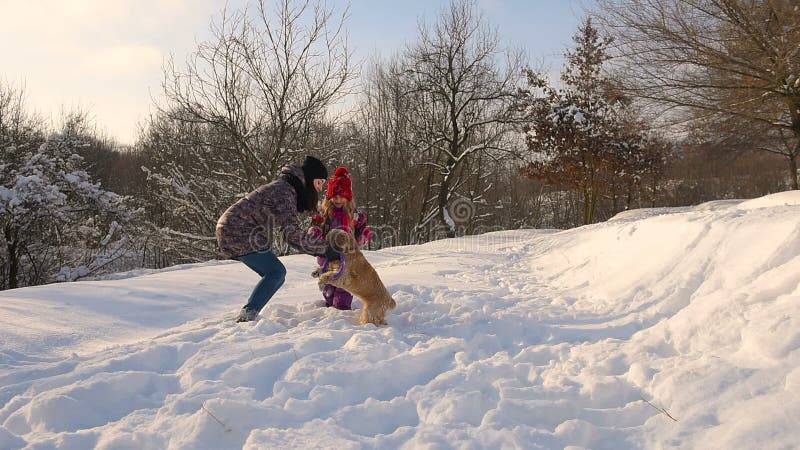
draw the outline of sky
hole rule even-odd
[[[56,121],[61,111],[78,108],[89,111],[99,129],[122,144],[133,144],[138,128],[152,110],[153,101],[160,97],[163,62],[173,54],[176,61],[183,61],[200,42],[208,38],[211,21],[218,16],[225,4],[222,0],[0,0],[0,81],[25,88],[28,108]],[[478,0],[478,5],[491,25],[497,27],[504,42],[525,50],[533,65],[557,72],[574,33],[584,13],[585,0]],[[375,54],[388,56],[415,40],[419,19],[431,23],[449,0],[351,0],[347,30],[356,59],[364,60]],[[327,3],[340,12],[349,2],[338,0]],[[232,8],[244,4],[248,0],[230,0]]]

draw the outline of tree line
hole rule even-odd
[[[512,49],[471,0],[454,0],[429,24],[421,23],[415,38],[405,48],[357,67],[347,41],[347,10],[337,12],[312,1],[277,0],[239,11],[224,11],[211,26],[211,34],[184,62],[167,61],[163,69],[162,96],[133,146],[122,147],[95,131],[81,111],[68,113],[54,126],[25,109],[23,88],[0,82],[0,148],[3,152],[0,197],[0,289],[85,278],[112,271],[163,267],[218,258],[213,230],[218,216],[242,195],[275,177],[282,165],[311,152],[332,166],[346,165],[352,173],[357,205],[366,211],[375,234],[371,248],[420,243],[447,237],[514,228],[567,228],[602,221],[625,209],[694,204],[714,199],[751,197],[797,187],[796,157],[800,148],[799,10],[790,0],[706,0],[600,1],[576,31],[558,80],[528,65],[521,51]]]

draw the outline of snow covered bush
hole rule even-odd
[[[129,199],[103,189],[93,182],[83,166],[83,158],[76,153],[83,141],[74,127],[66,126],[62,132],[51,134],[48,138],[43,123],[25,113],[21,96],[11,89],[0,86],[0,174],[0,228],[2,232],[0,253],[3,264],[2,288],[12,288],[55,281],[71,281],[99,272],[124,254],[130,241],[125,234],[125,228],[135,214],[128,206]]]

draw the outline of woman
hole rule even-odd
[[[315,211],[318,200],[317,192],[321,192],[328,175],[326,166],[318,159],[308,155],[301,166],[289,165],[282,168],[280,178],[258,188],[248,194],[226,210],[219,219],[216,228],[216,235],[221,253],[224,257],[241,261],[262,277],[254,289],[247,303],[236,318],[236,322],[254,321],[258,314],[284,282],[286,270],[272,250],[273,231],[279,226],[286,242],[303,253],[333,259],[338,258],[338,253],[322,238],[309,235],[301,228],[298,214],[305,211]]]

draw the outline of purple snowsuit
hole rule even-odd
[[[357,244],[361,247],[367,244],[371,238],[371,230],[367,224],[366,215],[363,211],[358,211],[353,218],[348,217],[343,208],[333,208],[332,217],[323,218],[321,215],[317,215],[311,222],[315,225],[308,229],[308,234],[318,237],[326,236],[330,230],[338,228],[349,232],[352,228]],[[326,285],[323,289],[323,295],[327,306],[343,310],[350,310],[353,298],[352,294],[345,290],[332,285]],[[325,262],[325,258],[318,258],[318,263],[322,266]]]

